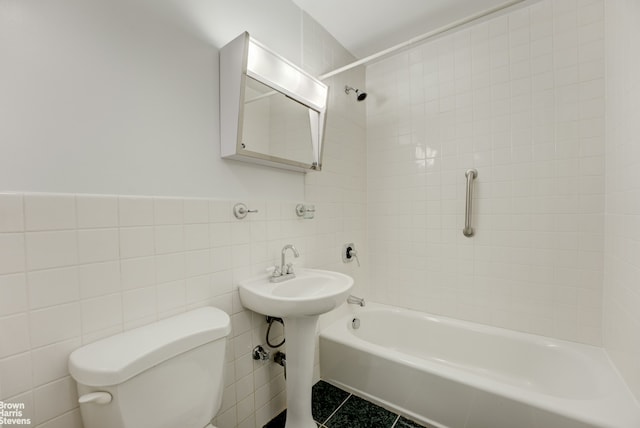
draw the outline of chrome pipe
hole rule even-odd
[[[476,169],[470,169],[465,172],[465,177],[467,178],[466,185],[466,197],[465,220],[465,225],[463,231],[464,236],[468,237],[472,237],[474,234],[474,230],[471,224],[472,216],[473,185],[473,180],[477,177],[478,173]]]

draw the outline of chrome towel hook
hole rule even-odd
[[[234,216],[238,219],[244,219],[247,215],[249,213],[256,213],[259,211],[257,210],[251,210],[247,208],[246,204],[242,203],[236,203],[233,208]]]

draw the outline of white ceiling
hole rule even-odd
[[[361,58],[473,14],[504,3],[506,0],[292,0],[316,20],[356,57]]]

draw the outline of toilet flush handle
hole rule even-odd
[[[109,404],[112,400],[112,395],[107,392],[93,392],[91,393],[85,394],[79,397],[78,403],[81,404],[92,403],[99,404]]]

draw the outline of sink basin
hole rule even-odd
[[[256,312],[268,315],[286,318],[291,317],[319,315],[330,311],[344,302],[350,291],[354,282],[351,277],[337,272],[313,269],[298,269],[295,278],[278,283],[271,283],[269,274],[239,282],[239,293],[243,306]]]

